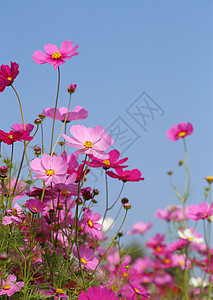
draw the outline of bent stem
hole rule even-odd
[[[60,69],[58,66],[58,83],[57,92],[55,104],[54,118],[53,119],[52,132],[51,141],[50,154],[52,153],[53,141],[54,134],[55,120],[57,107],[58,101],[59,92],[60,82]]]
[[[11,85],[11,86],[15,93],[17,97],[19,103],[21,114],[23,126],[24,130],[26,130],[25,122],[24,119],[22,107],[20,99],[18,94],[16,90],[12,84]]]

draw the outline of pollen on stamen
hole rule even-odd
[[[184,137],[186,134],[186,132],[184,131],[180,132],[178,134],[179,137]]]
[[[7,77],[7,78],[10,82],[12,79],[12,77]]]
[[[52,58],[57,60],[58,59],[62,56],[61,55],[59,52],[55,52],[52,54]]]
[[[45,173],[47,176],[51,176],[55,174],[55,171],[51,169],[49,169],[45,171]]]
[[[86,259],[82,258],[81,257],[81,261],[84,265],[85,264],[87,263]]]
[[[110,161],[108,160],[104,160],[103,163],[108,166],[110,166]]]
[[[87,148],[92,148],[93,147],[93,143],[90,141],[86,141],[85,143],[84,141],[84,146]]]
[[[88,220],[88,225],[91,227],[93,227],[93,222],[90,220]]]
[[[3,286],[4,291],[5,290],[9,290],[10,289],[10,285],[6,284]]]
[[[11,139],[13,139],[13,135],[12,137],[11,133],[8,137]]]

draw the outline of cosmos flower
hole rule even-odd
[[[82,291],[78,298],[78,300],[112,300],[116,300],[120,298],[116,297],[116,293],[106,287],[97,287],[95,286],[91,288],[88,288],[87,293]]]
[[[16,131],[12,130],[8,133],[7,133],[2,130],[0,130],[0,140],[1,138],[3,142],[9,145],[10,145],[17,141],[23,141],[21,140],[27,141],[31,141],[33,139],[26,130]]]
[[[116,178],[123,181],[124,182],[130,181],[134,182],[142,180],[144,180],[144,178],[140,176],[142,175],[140,171],[138,169],[128,170],[119,169],[115,169],[115,170],[117,173],[117,174],[111,171],[107,171],[107,173],[110,177],[115,178]]]
[[[98,259],[94,256],[94,254],[93,250],[89,248],[82,245],[79,246],[79,251],[80,255],[82,268],[91,269],[89,270],[94,270],[96,267],[98,263]],[[76,248],[74,248],[73,251],[75,256],[78,258],[78,253]]]
[[[99,125],[93,128],[92,127],[86,128],[85,126],[81,125],[73,125],[70,129],[70,133],[75,137],[70,137],[64,134],[61,134],[68,143],[66,144],[72,147],[80,149],[76,152],[80,154],[86,154],[90,155],[91,154],[95,157],[102,159],[108,159],[109,155],[105,152],[114,142],[111,136],[106,134],[107,133],[101,125]]]
[[[48,155],[44,153],[41,158],[36,158],[30,162],[30,169],[36,173],[39,174],[34,177],[34,179],[42,179],[44,180],[46,185],[61,183],[65,182],[66,178],[66,174],[68,166],[67,165],[62,157],[53,155],[53,156]]]
[[[10,297],[15,293],[20,290],[21,290],[24,285],[24,282],[18,281],[20,282],[16,282],[17,278],[14,274],[13,275],[9,275],[5,282],[2,278],[1,280],[1,284],[0,295],[8,295],[6,296]]]
[[[34,52],[33,56],[32,57],[34,61],[38,64],[43,64],[48,63],[52,65],[54,65],[54,70],[58,68],[61,64],[65,63],[65,60],[70,59],[74,56],[79,55],[76,51],[78,47],[78,45],[77,44],[74,48],[73,46],[73,42],[68,40],[69,41],[64,41],[61,45],[60,49],[58,49],[56,45],[48,43],[50,44],[44,45],[44,50],[48,53],[45,53],[39,50]]]
[[[3,217],[2,225],[5,226],[9,224],[13,223],[17,225],[23,224],[22,223],[25,218],[26,218],[25,215],[22,210],[20,206],[16,203],[15,203],[12,209],[6,210],[5,212],[6,216]]]
[[[67,123],[74,120],[79,120],[86,119],[88,116],[88,110],[83,109],[81,106],[75,106],[72,112],[70,110],[68,113],[67,119],[66,121]],[[67,111],[67,107],[62,107],[58,109],[56,109],[56,111],[55,120],[59,120],[63,122],[64,122],[66,117]],[[44,108],[42,113],[47,117],[51,119],[54,119],[55,108],[46,108],[45,110]]]
[[[133,229],[132,230],[128,230],[127,233],[127,234],[131,235],[135,234],[139,234],[142,235],[151,228],[152,228],[153,224],[149,222],[146,223],[138,222],[133,225]]]
[[[189,122],[187,123],[179,123],[178,125],[174,125],[171,129],[167,130],[167,134],[166,132],[168,139],[169,139],[173,141],[176,141],[182,138],[182,139],[186,137],[187,136],[192,134],[194,129],[193,130],[193,125]]]
[[[18,76],[19,72],[18,67],[19,69],[19,65],[15,62],[12,62],[11,60],[11,67],[8,65],[1,65],[0,70],[0,92],[3,92],[6,87],[11,85],[16,77]]]
[[[209,207],[209,204],[205,202],[204,202],[197,205],[193,205],[189,206],[188,215],[187,213],[188,218],[192,219],[196,221],[200,220],[201,219],[206,219],[212,216],[213,214],[213,202]]]
[[[11,128],[13,131],[22,131],[24,130],[23,123],[19,124],[13,124]],[[26,131],[29,133],[33,130],[34,126],[33,124],[27,123],[29,124],[25,124]]]

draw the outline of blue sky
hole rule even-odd
[[[213,149],[212,134],[213,92],[212,88],[213,62],[212,48],[213,10],[211,1],[171,1],[167,0],[157,1],[99,1],[40,1],[14,1],[1,3],[1,33],[0,64],[9,64],[10,60],[20,63],[20,74],[14,84],[18,91],[22,101],[26,122],[32,122],[45,107],[54,107],[57,79],[57,72],[49,65],[36,65],[32,59],[32,55],[35,50],[43,50],[44,44],[52,43],[58,46],[65,40],[70,40],[79,45],[79,56],[73,58],[61,67],[61,85],[59,106],[66,106],[68,102],[67,87],[71,82],[78,84],[78,89],[73,98],[72,105],[80,105],[89,110],[89,119],[78,122],[88,127],[100,124],[105,128],[110,130],[117,126],[125,131],[123,139],[116,142],[115,147],[122,152],[122,157],[129,156],[129,169],[139,168],[145,178],[144,182],[126,184],[123,195],[129,198],[133,206],[124,229],[131,228],[135,221],[153,221],[156,225],[152,233],[165,227],[162,221],[155,220],[153,216],[157,208],[164,208],[170,204],[179,204],[172,191],[167,174],[168,170],[174,170],[174,180],[181,189],[184,183],[184,171],[177,164],[183,157],[183,146],[181,141],[175,142],[167,140],[165,131],[178,122],[191,122],[194,127],[194,134],[187,139],[189,154],[189,166],[191,173],[193,190],[188,204],[203,202],[204,177],[213,173]],[[17,101],[11,89],[7,88],[0,96],[1,104],[1,129],[7,131],[12,124],[21,122]],[[154,108],[153,115],[145,109],[149,116],[145,118],[147,123],[145,127],[141,116],[132,117],[130,111],[147,102]],[[99,206],[101,211],[104,203],[104,179],[100,172],[90,178],[89,183],[102,189]],[[117,193],[118,183],[110,180],[112,199]],[[47,136],[52,123],[46,120],[45,131]]]

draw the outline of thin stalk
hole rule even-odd
[[[11,176],[12,172],[12,167],[13,157],[14,147],[14,143],[12,143],[11,156],[10,162],[9,177],[9,209],[13,208],[12,207],[12,202],[11,187],[11,183],[12,177],[11,179],[12,175]]]
[[[122,193],[124,188],[125,182],[123,182],[123,184],[121,188],[120,192],[117,198],[113,204],[107,209],[110,210],[111,210],[118,201]]]
[[[55,120],[57,107],[58,101],[59,92],[60,82],[60,69],[58,66],[58,83],[57,92],[55,104],[55,108],[53,121],[52,130],[51,141],[50,154],[52,153],[53,141],[54,134]]]
[[[24,130],[26,130],[24,118],[23,113],[21,102],[18,94],[16,90],[12,84],[11,85],[11,86],[15,93],[17,97],[19,103],[20,109],[22,120]]]

